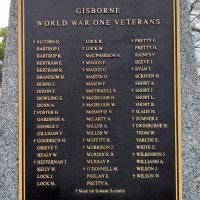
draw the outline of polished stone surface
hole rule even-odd
[[[181,51],[182,73],[182,133],[183,164],[183,200],[200,200],[200,122],[200,78],[198,77],[194,62],[195,58],[194,57],[189,23],[188,6],[186,0],[181,0]],[[18,98],[17,91],[18,83],[17,78],[18,74],[17,55],[17,0],[12,0],[11,7],[9,29],[4,71],[3,76],[3,87],[0,105],[0,162],[1,160],[0,169],[0,199],[5,200],[18,200],[18,122]]]

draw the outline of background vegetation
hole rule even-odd
[[[1,86],[2,77],[2,73],[4,60],[5,52],[6,41],[7,33],[7,27],[3,28],[0,28],[0,84]]]

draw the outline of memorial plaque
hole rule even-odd
[[[109,200],[181,200],[181,170],[180,133],[181,129],[180,96],[179,29],[179,2],[175,0],[121,0],[117,1],[89,0],[75,0],[71,1],[63,0],[19,0],[19,90],[20,111],[19,152],[20,185],[19,196],[20,200]]]

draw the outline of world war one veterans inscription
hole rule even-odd
[[[178,2],[174,0],[126,0],[112,1],[94,0],[74,1],[60,0],[55,1],[47,0],[19,0],[20,15],[19,19],[20,35],[19,49],[20,55],[20,96],[20,142],[19,146],[20,162],[20,187],[19,194],[20,200],[64,200],[68,199],[81,200],[111,199],[116,200],[181,200],[180,131],[180,66],[179,59]]]

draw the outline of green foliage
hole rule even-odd
[[[5,28],[1,28],[0,31],[0,81],[1,83],[2,71],[3,66],[5,51],[6,44],[7,30],[8,30],[6,26]]]

